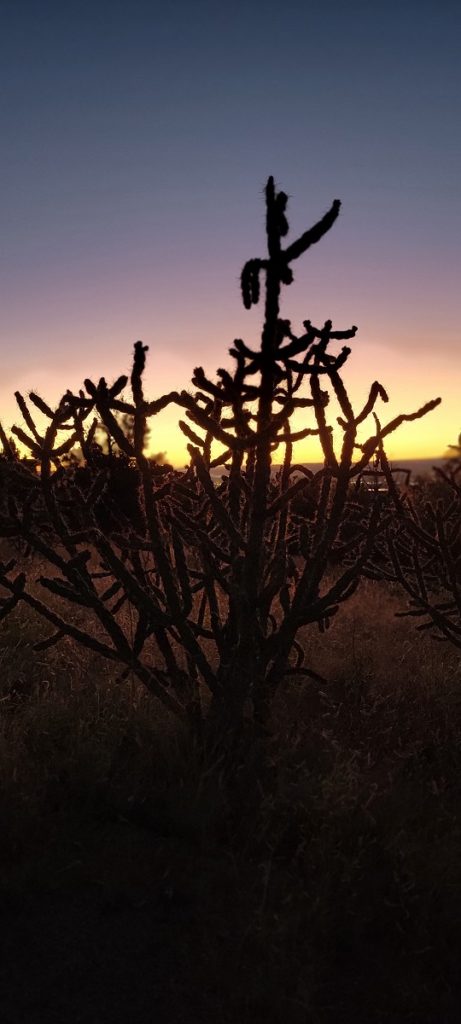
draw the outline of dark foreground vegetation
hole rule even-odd
[[[395,509],[402,510],[384,450],[384,440],[406,421],[427,415],[441,400],[435,398],[413,412],[400,414],[382,425],[375,410],[389,399],[381,382],[374,380],[363,406],[354,411],[342,374],[352,349],[338,343],[354,339],[357,327],[336,330],[329,319],[319,328],[306,319],[299,335],[280,314],[281,290],[293,281],[293,264],[328,233],[340,213],[337,199],[319,222],[286,245],[288,196],[269,179],[265,190],[267,256],[248,260],[241,274],[242,299],[247,310],[258,304],[264,283],[264,317],[259,348],[253,348],[236,338],[230,351],[233,370],[219,368],[213,381],[200,366],[193,371],[194,392],[173,392],[150,401],[143,390],[147,347],[136,341],[130,382],[131,400],[122,397],[129,378],[85,380],[85,390],[65,393],[54,410],[36,393],[15,395],[25,424],[13,432],[35,461],[41,476],[25,471],[3,431],[4,495],[0,518],[0,536],[21,541],[47,561],[46,571],[40,578],[41,594],[32,594],[26,573],[18,572],[14,560],[0,565],[1,615],[6,616],[20,603],[33,608],[48,629],[44,645],[60,644],[66,636],[119,665],[125,676],[130,672],[207,747],[227,748],[231,766],[248,733],[264,731],[278,690],[288,674],[310,675],[298,634],[305,625],[316,624],[323,632],[357,587],[364,572],[375,571],[373,555],[387,525],[379,500],[357,503],[355,491],[372,458],[379,459]],[[186,416],[178,422],[189,443],[190,464],[183,477],[173,473],[159,479],[146,453],[147,441],[156,440],[156,417],[169,403],[178,406]],[[110,496],[108,476],[93,453],[97,429],[106,434],[109,463],[115,451],[135,477],[132,508],[112,502],[106,524],[101,519],[101,506]],[[317,435],[324,457],[324,468],[315,475],[295,463],[295,442]],[[76,448],[86,467],[70,471],[64,464]],[[84,630],[71,617],[76,607],[88,610]],[[118,613],[128,606],[134,630],[129,631]],[[216,489],[213,472],[223,466],[222,485]],[[270,471],[276,456],[282,463],[275,481]],[[327,574],[332,557],[339,568],[333,580]],[[61,609],[49,604],[49,594],[61,599]],[[292,417],[296,414],[304,425],[294,429]],[[307,504],[298,514],[301,495]],[[36,424],[39,413],[46,425]]]
[[[106,662],[65,645],[36,658],[31,648],[38,635],[37,624],[22,611],[2,627],[1,756],[1,1020],[6,1024],[175,1021],[190,1024],[201,1021],[335,1024],[339,1021],[445,1023],[458,1021],[461,894],[461,748],[461,698],[458,654],[408,630],[407,620],[394,618],[400,598],[374,583],[365,583],[362,595],[353,597],[329,633],[315,641],[315,665],[329,680],[323,687],[302,679],[278,693],[263,767],[257,753],[236,769],[232,788],[223,780],[219,760],[206,766],[190,737],[132,678],[118,686]]]
[[[458,1020],[461,888],[459,805],[461,594],[461,466],[459,449],[435,479],[416,488],[398,482],[386,458],[385,439],[403,423],[431,412],[439,398],[382,424],[376,409],[389,400],[382,384],[373,380],[362,408],[353,410],[342,373],[355,332],[304,321],[300,335],[280,315],[280,291],[293,280],[292,264],[327,233],[340,211],[336,201],[322,220],[287,245],[286,195],[269,179],[266,190],[267,256],[246,262],[241,280],[244,305],[257,305],[264,283],[264,319],[259,349],[236,338],[230,351],[233,371],[221,368],[213,379],[196,367],[191,391],[175,392],[151,401],[144,396],[146,347],[136,342],[131,376],[67,392],[54,409],[36,393],[16,396],[23,420],[10,439],[0,427],[0,528],[1,784],[2,1024],[216,1021],[319,1024],[385,1021],[428,1024]],[[190,464],[182,475],[148,456],[148,446],[156,448],[155,416],[172,402],[182,410],[181,427],[189,442]],[[296,443],[312,433],[320,439],[325,465],[316,475],[295,461]]]

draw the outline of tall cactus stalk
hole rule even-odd
[[[147,346],[136,342],[131,382],[131,400],[120,397],[129,379],[85,381],[85,391],[65,395],[55,411],[33,393],[29,399],[50,422],[43,434],[37,429],[30,406],[20,394],[16,398],[29,433],[17,426],[14,433],[41,467],[40,480],[32,475],[0,515],[0,536],[22,536],[60,575],[38,581],[66,607],[84,605],[89,625],[77,629],[69,614],[36,597],[12,561],[0,565],[0,618],[23,600],[55,628],[40,644],[47,647],[67,636],[121,665],[124,674],[133,673],[172,713],[223,742],[241,736],[247,718],[260,728],[267,723],[274,695],[286,676],[317,677],[307,665],[298,632],[309,625],[325,630],[341,605],[354,591],[368,562],[380,527],[379,501],[355,516],[352,536],[343,536],[343,526],[354,504],[351,486],[377,451],[384,458],[383,440],[404,421],[419,418],[438,404],[439,398],[382,426],[374,414],[377,400],[388,401],[384,387],[375,380],[363,408],[355,413],[341,374],[351,350],[345,345],[332,355],[331,347],[354,337],[357,328],[334,330],[329,319],[318,329],[307,319],[299,336],[280,315],[281,289],[293,280],[292,264],[327,233],[339,214],[338,200],[321,220],[285,247],[287,194],[276,190],[272,176],[266,186],[267,256],[247,261],[241,275],[242,299],[247,309],[258,303],[264,277],[264,319],[259,350],[252,350],[239,338],[230,349],[234,372],[220,368],[214,381],[199,366],[193,373],[194,394],[177,391],[148,402],[142,388]],[[78,470],[64,471],[60,459],[77,441],[88,462],[98,421],[137,475],[139,517],[135,524],[113,508],[119,526],[108,534],[99,526],[98,511],[107,497],[108,474],[94,473],[89,491],[82,490]],[[189,443],[190,465],[185,474],[171,473],[158,481],[144,449],[147,429],[156,443],[155,416],[171,403],[186,415],[178,422]],[[316,434],[324,454],[324,468],[315,475],[293,461],[295,442]],[[329,394],[334,394],[341,409],[342,448],[336,452],[327,413]],[[358,432],[371,414],[375,416],[368,440],[359,442]],[[291,416],[297,411],[310,417],[306,426],[294,431]],[[133,636],[123,618],[123,608],[130,607],[136,623]],[[284,451],[281,469],[273,476],[273,454]],[[217,488],[213,472],[220,466],[228,469]],[[332,555],[339,568],[330,572]]]

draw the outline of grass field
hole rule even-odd
[[[134,682],[116,683],[113,667],[67,643],[37,656],[30,650],[41,629],[23,608],[0,628],[0,730],[2,955],[0,962],[0,1017],[2,1024],[217,1021],[310,1024],[383,1021],[448,1024],[458,1020],[461,899],[461,681],[459,656],[452,649],[411,631],[406,620],[394,618],[399,598],[376,584],[366,582],[323,637],[314,629],[305,635],[309,665],[325,677],[325,684],[289,682],[278,698],[263,762],[257,750],[236,772],[231,786],[223,784],[219,761],[206,765],[174,722]]]

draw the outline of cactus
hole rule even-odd
[[[407,597],[407,607],[396,613],[399,617],[409,617],[415,620],[418,631],[431,634],[434,639],[449,642],[461,650],[461,467],[458,444],[448,446],[453,453],[443,467],[434,467],[435,481],[417,489],[414,494],[407,492],[402,499],[394,500],[395,512],[387,521],[386,528],[378,539],[373,557],[365,570],[369,577],[398,584]],[[382,466],[392,487],[392,479],[387,461],[383,459]]]
[[[38,433],[30,408],[21,395],[16,397],[28,431],[17,426],[14,433],[40,463],[40,488],[28,505],[0,517],[0,534],[23,536],[60,574],[40,578],[41,587],[69,605],[84,605],[88,618],[88,629],[75,628],[70,617],[33,595],[12,564],[0,566],[1,616],[23,600],[55,629],[41,646],[69,637],[121,665],[123,675],[131,671],[171,712],[217,742],[228,743],[242,735],[248,716],[256,729],[265,729],[275,693],[286,677],[319,678],[307,665],[298,632],[306,625],[326,629],[344,601],[353,593],[372,555],[380,528],[381,508],[376,501],[355,522],[354,533],[347,543],[348,558],[333,578],[327,572],[332,554],[344,545],[342,525],[351,500],[351,486],[390,433],[405,420],[423,416],[438,404],[439,398],[382,426],[377,419],[367,440],[359,444],[357,430],[388,395],[376,381],[363,408],[354,412],[341,372],[352,350],[340,342],[353,341],[357,327],[336,331],[329,319],[318,329],[307,319],[299,336],[280,315],[281,290],[293,280],[293,264],[333,226],[340,209],[337,199],[319,222],[283,248],[288,229],[286,193],[277,192],[272,176],[266,185],[267,256],[248,260],[241,275],[243,305],[249,309],[259,302],[264,283],[264,319],[259,350],[252,350],[239,338],[230,349],[234,370],[219,369],[214,381],[199,366],[192,377],[196,392],[172,392],[151,402],[144,397],[143,378],[147,347],[136,342],[131,377],[131,400],[119,397],[127,378],[119,378],[110,388],[103,377],[97,384],[89,380],[76,396],[68,391],[54,411],[35,395],[32,401],[50,421],[44,435]],[[86,495],[78,486],[77,475],[63,472],[60,459],[78,441],[88,462],[96,417],[136,472],[140,517],[134,525],[118,510],[119,526],[108,535],[99,527],[97,509],[107,490],[104,474],[98,474]],[[185,474],[167,473],[160,481],[154,476],[143,443],[157,413],[173,402],[183,413],[179,423],[189,443],[190,464]],[[312,434],[319,437],[325,465],[315,476],[293,462],[293,443]],[[335,450],[332,427],[327,418],[329,395],[334,394],[341,408],[342,448]],[[120,610],[128,604],[137,622],[133,635],[125,628]],[[296,432],[290,418],[299,409],[310,419]],[[273,477],[273,457],[281,448],[284,454],[281,470]],[[217,488],[213,472],[220,466],[228,470]],[[309,513],[299,514],[299,498],[308,498]],[[78,529],[72,526],[69,505],[79,513]],[[89,551],[97,552],[97,568]]]

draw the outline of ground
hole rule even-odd
[[[324,684],[289,681],[277,700],[263,768],[258,760],[240,767],[231,786],[223,782],[218,763],[204,766],[190,741],[137,685],[116,683],[113,668],[66,643],[38,656],[31,651],[40,627],[22,610],[1,626],[0,643],[2,671],[0,769],[2,827],[0,900],[2,924],[0,1019],[4,1024],[101,1024],[159,1022],[335,1024],[339,1021],[446,1024],[459,1020],[461,885],[460,765],[461,691],[460,659],[456,651],[416,634],[407,620],[393,617],[402,602],[397,592],[366,582],[323,637],[314,629],[305,636],[309,664],[326,679]]]

